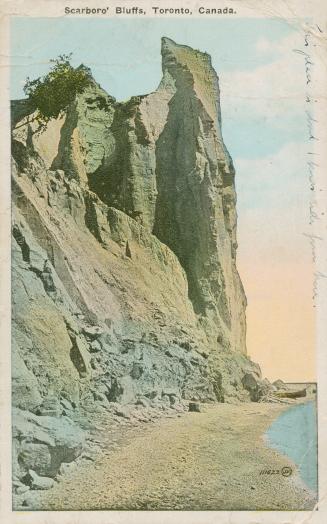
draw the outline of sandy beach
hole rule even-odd
[[[201,413],[172,414],[170,418],[163,418],[147,424],[131,427],[126,420],[126,425],[114,433],[104,426],[101,432],[101,450],[93,460],[85,460],[66,474],[51,490],[44,492],[30,492],[25,499],[24,509],[60,510],[108,510],[112,509],[139,510],[311,510],[315,504],[314,494],[307,488],[300,478],[295,465],[286,457],[268,447],[264,435],[273,420],[289,406],[279,404],[249,403],[240,405],[221,404],[204,406]],[[288,467],[292,468],[290,476],[283,476],[282,471]]]

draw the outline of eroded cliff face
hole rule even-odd
[[[247,400],[252,393],[245,386],[244,377],[250,373],[259,380],[260,369],[246,357],[245,334],[245,296],[236,267],[236,202],[233,164],[222,140],[218,80],[208,55],[163,38],[162,44],[163,78],[156,92],[144,96],[133,97],[125,103],[118,103],[94,82],[75,100],[61,119],[51,121],[41,135],[21,101],[13,103],[13,348],[13,402],[26,426],[40,426],[55,417],[59,427],[63,414],[78,422],[78,414],[87,414],[131,404],[158,409],[182,406],[184,400],[222,401]],[[33,453],[25,449],[30,440],[19,439],[16,468],[21,476],[32,465],[38,474]],[[68,457],[70,450],[74,443],[66,445]],[[26,410],[34,416],[26,419]]]

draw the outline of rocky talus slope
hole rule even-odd
[[[255,399],[260,387],[260,369],[246,357],[245,334],[245,296],[236,267],[236,202],[233,165],[222,139],[218,79],[208,55],[164,38],[162,42],[163,77],[158,89],[149,95],[133,97],[125,103],[118,103],[94,81],[74,101],[62,117],[51,121],[40,134],[24,100],[12,102],[12,172],[13,222],[12,261],[13,309],[12,334],[14,473],[20,489],[22,480],[30,485],[42,485],[42,478],[54,478],[63,463],[69,463],[81,453],[86,438],[79,421],[110,410],[117,413],[131,405],[145,409],[182,408],[187,400],[228,402]]]

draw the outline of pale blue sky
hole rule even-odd
[[[279,20],[241,19],[170,19],[166,18],[152,19],[61,18],[13,18],[12,23],[12,98],[19,98],[23,96],[22,88],[27,76],[34,78],[46,72],[49,67],[49,59],[64,53],[73,52],[73,64],[78,65],[82,62],[91,68],[94,76],[104,89],[119,100],[124,100],[135,94],[145,94],[156,89],[161,77],[160,36],[168,36],[177,42],[189,45],[211,54],[214,67],[220,77],[229,72],[242,72],[251,71],[279,59],[280,51],[273,45],[295,32],[287,22]],[[267,115],[257,115],[247,111],[246,100],[234,107],[234,112],[225,111],[226,101],[222,91],[223,129],[225,141],[233,156],[249,157],[268,154],[279,149],[286,141],[303,140],[303,115],[285,114],[282,127],[278,118],[271,118]],[[263,38],[273,44],[270,50],[267,45],[263,54],[256,46]]]

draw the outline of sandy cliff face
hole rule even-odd
[[[163,78],[156,92],[144,96],[134,97],[125,103],[118,103],[94,82],[73,103],[62,118],[51,122],[40,135],[24,110],[24,101],[13,103],[13,340],[13,404],[18,410],[17,420],[25,417],[23,427],[44,426],[45,436],[53,416],[60,427],[63,412],[69,418],[73,412],[92,413],[98,409],[111,409],[113,403],[163,407],[179,405],[183,399],[217,400],[248,399],[250,393],[243,387],[245,374],[261,375],[259,368],[247,359],[245,341],[245,296],[236,267],[236,202],[233,164],[222,140],[218,80],[208,55],[177,44],[166,38],[162,42]],[[34,462],[35,450],[24,451],[24,439],[19,440],[17,470],[24,473]],[[73,443],[60,444],[68,452],[79,447]],[[26,409],[34,413],[26,419]]]
[[[229,349],[245,353],[245,295],[235,266],[236,246],[236,198],[234,186],[234,170],[232,162],[222,140],[218,80],[209,56],[164,38],[162,42],[163,78],[157,91],[147,96],[135,97],[123,104],[117,104],[96,85],[77,100],[75,107],[69,112],[62,130],[58,154],[52,164],[83,183],[87,180],[90,188],[105,204],[119,209],[134,219],[171,249],[177,256],[187,276],[189,294],[195,313],[201,317],[204,328],[212,342],[219,340]]]

